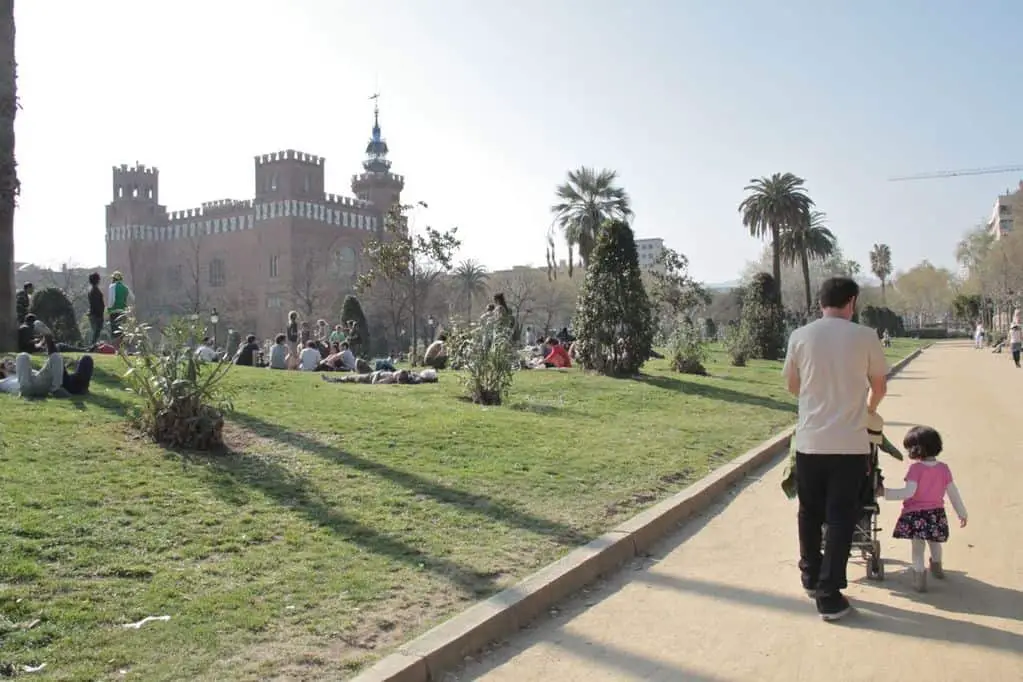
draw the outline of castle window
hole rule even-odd
[[[273,174],[270,179],[270,190],[272,191],[276,191],[278,186],[277,183],[277,175]]]
[[[271,278],[275,278],[278,276],[279,256],[274,255],[270,257],[269,264],[269,275]]]
[[[134,186],[132,192],[132,197],[136,199],[139,195],[139,191],[137,186]]]
[[[283,302],[282,298],[278,295],[268,295],[266,300],[266,304],[267,308],[283,308]]]
[[[212,287],[221,287],[225,285],[226,278],[225,273],[225,265],[223,260],[218,258],[210,261],[209,270],[209,285]]]
[[[152,188],[147,188],[146,193],[146,198],[151,199],[153,198],[153,192]]]
[[[124,196],[124,187],[122,186],[117,186],[115,194],[116,198],[123,198]]]

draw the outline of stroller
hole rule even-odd
[[[868,469],[862,485],[860,497],[862,505],[862,513],[856,523],[854,530],[851,549],[858,550],[866,566],[866,576],[869,580],[883,581],[885,573],[881,553],[879,517],[880,508],[876,496],[876,492],[884,479],[879,466],[878,455],[879,445],[872,441]]]

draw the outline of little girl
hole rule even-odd
[[[947,464],[935,460],[942,450],[942,439],[935,429],[924,426],[916,426],[907,433],[903,442],[912,463],[905,477],[906,487],[899,489],[884,489],[885,500],[903,500],[902,512],[895,526],[894,537],[898,539],[910,539],[912,543],[913,585],[917,592],[925,592],[927,588],[926,572],[924,562],[925,546],[930,548],[930,573],[937,579],[943,579],[942,556],[942,544],[949,538],[949,525],[944,506],[944,499],[947,495],[960,521],[960,527],[967,526],[967,512]]]

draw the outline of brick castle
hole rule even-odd
[[[254,167],[254,199],[207,201],[197,208],[170,212],[159,201],[159,170],[142,165],[113,167],[113,198],[106,210],[107,270],[121,270],[136,296],[136,306],[141,319],[158,320],[174,315],[198,315],[205,318],[215,306],[221,318],[220,339],[228,327],[265,338],[283,329],[288,310],[297,309],[305,319],[335,316],[342,298],[353,290],[366,240],[380,236],[387,212],[399,201],[405,178],[392,173],[387,144],[381,134],[377,108],[362,172],[351,177],[352,198],[324,192],[324,158],[290,150],[255,157]]]

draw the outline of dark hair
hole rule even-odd
[[[446,333],[441,332],[436,339],[442,342],[446,342],[447,338],[447,337]]]
[[[310,340],[306,342],[305,346],[308,348],[313,348],[315,349],[317,347],[315,342],[316,341]]]
[[[252,334],[251,334],[247,336],[246,341],[248,343],[254,343],[256,340],[256,336]]]
[[[507,309],[507,305],[504,293],[499,292],[499,293],[494,294],[493,299],[494,304],[499,307]]]
[[[275,338],[275,343],[278,344],[283,344],[286,340],[286,335],[284,334],[278,334]]]
[[[24,323],[28,325],[33,325],[37,320],[36,315],[30,313],[26,315],[24,319]]]
[[[212,339],[209,337],[204,337],[202,341],[203,346],[204,345],[208,345],[212,344]]]
[[[346,341],[341,343],[339,347],[343,349],[350,349],[350,344]]]
[[[495,305],[493,303],[489,303],[486,308],[487,312],[490,312],[494,310],[495,309]]]
[[[848,277],[832,277],[823,282],[819,290],[819,301],[822,308],[843,308],[854,298],[859,295],[859,286],[854,280]]]
[[[560,340],[553,336],[547,339],[547,344],[551,346],[556,346],[560,345]]]
[[[27,282],[23,285],[23,289],[26,291],[34,288],[33,284],[31,282]]]
[[[95,272],[89,275],[88,280],[89,284],[94,286],[98,285],[101,280],[101,275]]]
[[[933,428],[926,426],[916,426],[909,430],[903,441],[903,445],[906,449],[910,459],[921,459],[937,457],[942,452],[943,444],[939,433]]]

